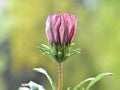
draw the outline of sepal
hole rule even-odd
[[[70,50],[70,51],[68,55],[68,57],[73,56],[71,55],[79,54],[81,49],[77,48],[77,49]]]
[[[44,53],[42,54],[50,54],[51,52],[51,51],[50,47],[44,44],[41,44],[41,46],[37,46],[37,49],[42,52]]]
[[[40,45],[42,46],[37,46],[37,49],[42,52],[44,53],[42,54],[47,54],[51,56],[53,57],[51,58],[55,59],[53,60],[59,63],[63,62],[64,61],[69,57],[76,54],[79,54],[81,49],[77,48],[78,49],[72,49],[72,46],[76,45],[74,44],[76,43],[71,43],[71,44],[67,46],[65,44],[64,46],[56,45],[50,47],[44,44]]]

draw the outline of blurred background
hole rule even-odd
[[[56,87],[57,85],[57,64],[48,56],[43,54],[36,49],[36,46],[43,43],[48,45],[48,42],[45,33],[45,25],[48,14],[54,14],[57,12],[62,12],[60,13],[68,12],[69,14],[74,13],[76,14],[78,25],[77,31],[74,42],[76,43],[74,48],[79,47],[81,48],[81,54],[73,56],[67,60],[63,64],[64,70],[64,90],[70,86],[72,90],[73,87],[81,81],[89,77],[92,77],[104,72],[111,72],[115,74],[113,76],[105,77],[94,86],[91,90],[120,90],[120,32],[120,0],[0,0],[0,90],[17,90],[19,86],[23,83],[27,83],[31,80],[37,83],[44,85],[46,90],[50,90],[50,85],[48,81],[44,75],[34,72],[32,68],[35,67],[42,67],[47,70],[49,74],[54,80]]]

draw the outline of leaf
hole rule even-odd
[[[52,80],[46,71],[47,70],[45,70],[42,68],[34,68],[34,70],[44,74],[48,79],[52,88],[52,90],[55,90],[55,87]]]
[[[39,85],[32,81],[31,80],[28,84],[32,90],[46,90],[42,87],[44,86]]]
[[[82,90],[86,90],[83,88],[82,86]]]
[[[98,81],[104,77],[110,75],[112,75],[112,73],[103,73],[101,74],[100,74],[97,76],[87,85],[86,90],[88,90]]]
[[[84,90],[84,88],[82,89],[78,89],[83,87],[82,86],[82,85],[89,81],[93,80],[95,78],[90,78],[86,79],[80,82],[79,84],[75,86],[73,90]]]
[[[31,81],[27,84],[22,84],[23,88],[22,86],[20,90],[45,90],[42,85],[40,85],[32,81]],[[29,86],[30,88],[30,89],[26,87]]]
[[[21,87],[17,90],[31,90],[29,88],[25,87]]]
[[[72,90],[86,90],[82,87],[77,87]]]
[[[70,90],[70,87],[68,87],[67,90]]]

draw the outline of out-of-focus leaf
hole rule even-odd
[[[48,79],[52,88],[52,90],[55,90],[55,87],[51,78],[46,71],[47,70],[45,70],[42,68],[34,68],[34,70],[44,74]]]
[[[46,90],[43,88],[44,87],[40,85],[35,83],[36,82],[31,81],[27,84],[22,84],[23,87],[20,87],[19,90]],[[29,86],[30,88],[30,89],[26,87]]]
[[[84,88],[82,89],[82,86],[84,84],[89,81],[93,80],[95,78],[89,78],[87,79],[86,79],[82,81],[77,85],[75,86],[73,90],[79,90],[84,90]],[[81,88],[81,89],[80,89],[80,88]]]
[[[70,87],[68,87],[67,90],[70,90]]]
[[[86,90],[82,87],[76,87],[78,88],[74,88],[73,90]]]
[[[87,84],[86,90],[88,90],[98,81],[104,77],[110,75],[112,75],[112,73],[104,73],[100,74],[97,76],[92,80],[91,81],[88,85]]]
[[[17,90],[31,90],[29,88],[25,87],[21,87]]]

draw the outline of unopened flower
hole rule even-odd
[[[71,50],[71,43],[73,40],[76,32],[77,24],[76,16],[74,14],[70,15],[67,14],[69,13],[65,13],[64,15],[59,14],[61,13],[57,13],[54,15],[48,15],[48,17],[46,23],[46,35],[48,40],[51,45],[50,49],[48,46],[44,45],[43,46],[44,48],[39,47],[40,50],[46,53],[51,55],[56,61],[60,63],[62,62],[68,57],[74,54],[79,53],[79,49],[73,50]]]
[[[54,16],[50,15],[48,17],[46,23],[46,33],[48,40],[51,45],[62,45],[60,46],[66,45],[66,46],[70,44],[73,39],[74,38],[77,26],[76,16],[73,14],[70,16],[66,13],[62,16],[60,13],[56,13]]]

